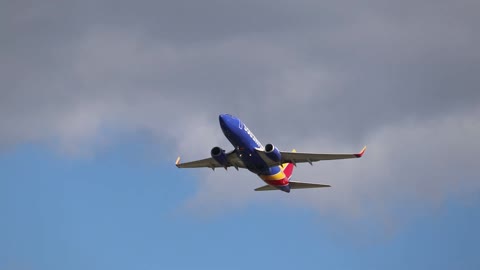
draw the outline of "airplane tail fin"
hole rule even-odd
[[[284,163],[283,165],[282,163],[282,167],[285,174],[288,179],[290,179],[293,173],[294,165],[293,163]],[[294,150],[293,148],[292,152],[296,152],[295,148]]]

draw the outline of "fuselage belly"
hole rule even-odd
[[[226,137],[234,147],[236,151],[235,152],[238,157],[245,165],[248,170],[256,174],[266,183],[289,193],[289,176],[285,172],[286,167],[292,164],[286,164],[270,167],[267,164],[260,156],[255,149],[264,149],[263,145],[258,140],[255,136],[241,120],[228,114],[223,114],[219,116],[220,125],[223,132]]]

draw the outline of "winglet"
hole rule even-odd
[[[367,147],[365,145],[362,150],[357,154],[354,154],[355,157],[359,158],[363,156],[364,152],[365,152]]]
[[[177,166],[177,168],[180,163],[180,157],[181,156],[177,157],[175,164]]]

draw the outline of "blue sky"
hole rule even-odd
[[[3,152],[1,156],[1,193],[0,260],[2,269],[240,269],[248,268],[305,269],[327,268],[332,269],[479,269],[480,259],[476,256],[479,248],[480,201],[476,199],[465,201],[460,198],[449,198],[441,208],[433,209],[412,206],[408,222],[390,231],[368,218],[348,221],[360,223],[361,229],[354,230],[334,216],[320,215],[308,207],[277,207],[271,203],[255,203],[241,209],[233,209],[225,213],[202,218],[184,209],[185,201],[192,196],[200,181],[193,173],[176,169],[172,164],[151,159],[150,145],[131,140],[126,140],[103,151],[94,157],[82,158],[66,157],[41,145],[22,145]]]

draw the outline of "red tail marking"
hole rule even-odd
[[[284,171],[284,172],[287,178],[290,178],[293,173],[293,171],[294,165],[291,163],[289,163],[285,166]]]

